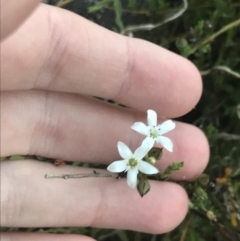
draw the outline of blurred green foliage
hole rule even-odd
[[[133,32],[134,37],[141,38],[162,46],[189,59],[202,71],[203,83],[203,95],[198,105],[187,115],[179,119],[195,125],[203,130],[208,138],[211,149],[210,162],[204,175],[194,182],[190,183],[182,183],[188,192],[190,199],[190,210],[187,216],[180,226],[171,232],[163,235],[155,235],[119,230],[106,230],[91,228],[64,228],[42,229],[37,231],[55,233],[79,233],[90,235],[98,240],[117,241],[141,240],[156,241],[240,241],[240,119],[237,113],[237,107],[240,103],[240,0],[211,0],[207,1],[189,0],[188,10],[178,18],[149,31],[137,31]],[[54,5],[58,4],[116,32],[122,32],[126,27],[134,25],[153,24],[161,22],[177,13],[183,4],[181,0],[111,0],[87,1],[79,0],[67,1],[51,0],[50,4]]]

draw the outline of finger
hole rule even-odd
[[[43,179],[46,173],[86,173],[93,172],[88,169],[83,169],[78,167],[68,166],[56,167],[47,163],[32,161],[3,161],[1,164],[2,192],[1,199],[2,209],[1,218],[3,226],[20,227],[46,227],[87,226],[102,228],[133,230],[151,233],[161,233],[169,231],[176,227],[185,217],[188,207],[188,199],[184,189],[177,184],[165,182],[151,182],[151,191],[142,199],[136,191],[127,186],[125,179],[101,178],[93,178],[71,179],[66,180],[60,179]]]
[[[133,151],[142,143],[144,136],[137,133],[130,128],[134,122],[139,121],[146,122],[146,114],[140,114],[132,110],[122,108],[107,104],[92,98],[68,94],[51,93],[40,91],[27,91],[23,92],[3,93],[1,100],[1,111],[2,115],[1,128],[2,132],[1,151],[3,156],[18,154],[28,154],[37,155],[68,160],[74,160],[88,162],[109,163],[120,158],[117,149],[117,142],[122,141],[128,145]],[[177,122],[176,128],[166,136],[170,137],[174,144],[174,149],[172,154],[164,150],[163,160],[158,164],[161,171],[168,165],[173,162],[180,161],[184,161],[185,166],[181,171],[174,174],[174,178],[183,178],[192,179],[199,175],[203,170],[208,162],[209,154],[209,150],[207,140],[200,130],[193,126],[186,124]]]
[[[93,241],[94,239],[85,236],[79,235],[61,234],[62,235],[55,234],[31,233],[27,233],[16,232],[12,233],[0,233],[1,241],[34,241],[32,240],[37,241]]]
[[[65,10],[42,5],[38,10],[16,34],[2,44],[2,90],[14,90],[38,88],[48,90],[87,94],[115,100],[123,104],[145,111],[150,108],[155,110],[163,116],[174,117],[184,114],[193,108],[200,98],[202,87],[200,74],[194,66],[187,60],[151,43],[142,40],[125,37],[109,31]]]
[[[1,21],[1,27],[0,29],[1,33],[1,37],[0,39],[2,40],[5,38],[17,28],[30,14],[36,7],[40,1],[41,0],[23,0],[19,1],[9,0],[1,0],[1,13],[0,17]]]

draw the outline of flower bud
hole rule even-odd
[[[148,157],[146,161],[153,165],[155,165],[157,160],[156,159],[155,157],[151,156],[152,157]]]
[[[202,173],[198,179],[198,181],[199,181],[201,185],[206,186],[207,186],[210,180],[210,179],[209,175],[208,175],[204,173],[203,174]]]
[[[141,197],[142,197],[147,194],[150,190],[150,184],[148,180],[149,179],[144,178],[146,179],[140,179],[137,186],[137,189]]]
[[[217,221],[216,215],[211,211],[208,211],[206,214],[209,220],[213,221]]]
[[[153,146],[149,152],[148,153],[149,158],[150,157],[154,157],[156,160],[160,160],[162,156],[163,152],[163,148],[154,147]]]

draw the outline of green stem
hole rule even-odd
[[[226,25],[218,31],[213,34],[209,36],[199,44],[192,49],[189,53],[188,55],[190,55],[194,53],[200,48],[208,43],[212,41],[220,35],[234,27],[238,26],[239,24],[240,26],[240,19],[238,19],[233,22],[230,22],[232,23]]]

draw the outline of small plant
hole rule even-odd
[[[130,188],[135,189],[136,187],[141,197],[147,194],[150,190],[150,183],[148,180],[148,176],[151,175],[152,179],[163,181],[168,179],[170,174],[174,171],[180,170],[183,166],[183,162],[178,163],[174,163],[168,166],[164,172],[160,174],[158,169],[154,166],[158,160],[160,160],[162,156],[162,148],[167,148],[168,151],[173,151],[173,145],[172,141],[168,138],[162,135],[174,129],[176,125],[172,120],[167,120],[161,124],[157,125],[157,113],[153,110],[147,110],[148,116],[147,114],[148,127],[144,123],[138,122],[134,123],[131,128],[141,134],[146,136],[141,145],[133,153],[125,143],[119,141],[117,145],[120,156],[124,159],[115,161],[108,166],[107,170],[114,173],[122,173],[118,175],[117,174],[116,178],[124,177],[127,173],[127,183]],[[48,179],[53,178],[62,178],[67,179],[71,178],[102,177],[115,177],[111,175],[104,174],[94,171],[94,173],[88,174],[60,174],[62,175],[46,174],[44,177]],[[159,143],[163,147],[161,148],[154,147],[155,142]]]

